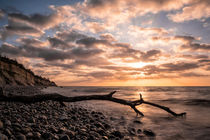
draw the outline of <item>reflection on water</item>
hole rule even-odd
[[[59,93],[63,94],[67,96],[88,95],[95,94],[106,94],[115,90],[119,91],[113,96],[115,97],[124,99],[129,100],[135,100],[139,99],[139,93],[141,93],[144,99],[158,104],[166,106],[178,113],[183,112],[187,112],[187,118],[175,118],[171,116],[166,112],[157,108],[146,105],[142,105],[138,107],[146,116],[142,118],[139,118],[144,124],[140,127],[152,129],[157,135],[156,139],[190,139],[210,139],[210,113],[209,109],[210,105],[210,87],[71,87],[57,88],[53,87],[53,89],[51,88],[46,89],[46,91],[55,91]],[[125,121],[123,125],[133,125],[132,120],[136,119],[136,114],[129,107],[110,102],[108,103],[105,101],[87,101],[82,103],[89,107],[104,111],[109,115],[115,117],[119,121],[118,124],[122,119],[122,115]],[[119,129],[123,129],[123,127],[119,125]]]

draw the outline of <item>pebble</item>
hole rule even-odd
[[[4,124],[8,126],[11,126],[11,121],[7,120],[6,119]]]
[[[155,136],[154,132],[147,130],[142,131],[141,129],[136,130],[135,128],[127,128],[127,126],[123,126],[123,130],[122,131],[117,128],[120,124],[115,127],[115,121],[123,120],[125,122],[126,120],[124,116],[117,118],[116,116],[112,117],[107,117],[102,113],[97,111],[86,109],[75,104],[71,105],[68,107],[61,107],[59,103],[50,101],[28,104],[4,102],[0,104],[0,121],[0,140],[17,139],[23,140],[28,139],[53,139],[57,140],[84,139],[106,140],[111,139],[119,140],[125,138],[132,139],[138,137],[148,137]],[[132,123],[141,124],[141,121],[135,119]],[[30,89],[28,94],[30,95],[31,89]],[[23,94],[24,92],[20,93]]]
[[[138,120],[134,120],[133,122],[137,124],[142,124],[142,122]]]
[[[3,129],[3,123],[4,122],[0,121],[0,129]]]
[[[20,134],[16,136],[17,140],[26,140],[26,136],[22,134]]]
[[[122,138],[124,137],[120,131],[113,131],[111,134],[117,137]]]
[[[67,135],[62,135],[59,140],[70,140],[69,136]]]
[[[156,134],[152,131],[149,129],[144,129],[143,133],[148,136],[155,136]]]
[[[136,131],[135,128],[130,128],[129,126],[128,131],[131,135],[136,135]]]
[[[8,140],[8,137],[5,135],[1,133],[0,134],[0,140]]]

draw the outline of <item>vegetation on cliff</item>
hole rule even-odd
[[[56,86],[56,84],[48,79],[34,74],[34,72],[29,69],[25,68],[22,64],[19,63],[15,60],[13,60],[7,57],[3,56],[0,55],[0,85],[31,85],[48,86]]]

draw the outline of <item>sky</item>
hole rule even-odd
[[[15,59],[33,71],[38,75],[48,78],[59,85],[66,86],[210,86],[210,0],[122,0],[37,0],[0,0],[0,54]]]

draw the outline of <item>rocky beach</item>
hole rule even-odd
[[[49,101],[45,102],[35,103],[30,104],[7,102],[0,102],[0,140],[15,139],[19,140],[34,139],[56,139],[62,140],[79,139],[85,140],[87,139],[91,140],[112,139],[155,139],[155,133],[150,130],[146,129],[137,129],[133,127],[128,127],[124,129],[124,131],[119,130],[112,122],[114,118],[107,116],[102,112],[97,111],[93,109],[73,103],[69,103],[66,107],[61,106],[58,102]],[[13,87],[9,86],[4,89],[6,95],[13,94],[24,95],[47,94],[42,92],[40,87],[34,87],[30,86],[26,87],[20,86]],[[136,120],[133,122],[138,125],[142,125],[140,121]]]

